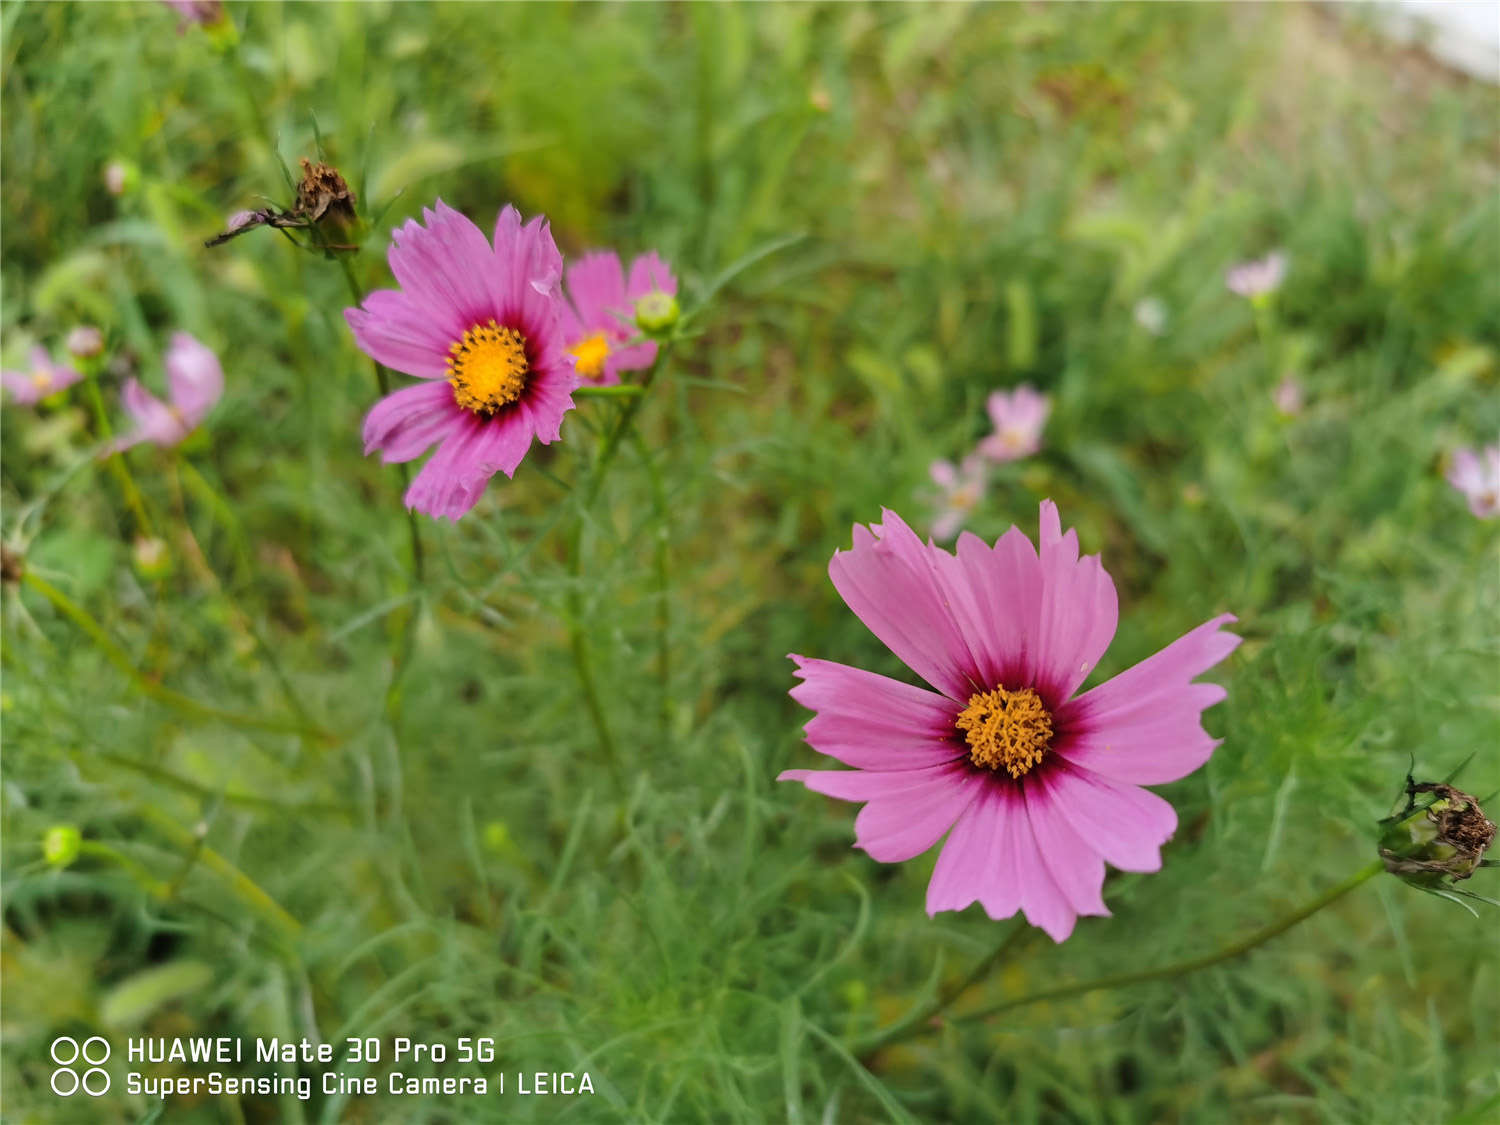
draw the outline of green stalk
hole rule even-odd
[[[154,537],[153,527],[142,498],[130,472],[122,452],[106,455],[105,460],[109,470],[119,484],[125,501],[135,521],[138,535],[147,538]],[[85,366],[86,377],[84,383],[95,417],[98,435],[101,441],[108,442],[113,435],[106,408],[97,381],[93,363]]]
[[[662,479],[654,458],[638,431],[632,431],[632,441],[646,469],[652,500],[655,524],[653,561],[654,569],[655,630],[656,634],[660,735],[663,748],[669,748],[671,737],[671,655],[670,637],[671,621],[669,592],[671,588],[670,561],[670,513],[666,502]]]
[[[1174,979],[1239,957],[1278,936],[1340,898],[1385,869],[1382,861],[1376,860],[1287,915],[1212,953],[1161,967],[1111,975],[1030,993],[978,1009],[954,1018],[965,1022],[983,1019],[1040,1002],[1064,999],[1104,990],[1157,980]],[[926,1023],[946,1005],[938,1004],[922,1014],[922,1022],[904,1020],[891,1028],[876,1033],[855,1045],[855,1053],[864,1053],[897,1040],[911,1037],[927,1029]],[[964,989],[982,974],[975,973],[965,983]],[[947,1002],[957,999],[962,988],[949,995]]]
[[[607,471],[625,435],[630,431],[640,407],[672,347],[670,339],[659,348],[656,358],[640,383],[640,393],[630,398],[619,414],[616,424],[603,439],[588,478],[581,491],[578,522],[571,546],[569,562],[570,581],[567,598],[569,645],[587,709],[602,751],[617,787],[622,787],[623,781],[616,744],[595,683],[583,620],[582,574],[584,533],[589,512],[603,485]]]
[[[61,591],[29,569],[21,580],[29,587],[41,595],[91,639],[109,661],[145,695],[190,718],[221,722],[244,729],[303,735],[331,746],[339,740],[333,734],[314,725],[289,719],[267,718],[227,711],[205,704],[160,685],[143,674],[134,664],[127,653],[113,640],[90,614]]]
[[[958,984],[941,992],[928,1004],[911,1012],[896,1023],[856,1042],[851,1049],[857,1055],[865,1055],[889,1043],[921,1032],[934,1017],[945,1010],[971,987],[987,976],[990,971],[1014,946],[1028,928],[1022,919],[1016,918],[992,951],[979,961],[967,976]]]

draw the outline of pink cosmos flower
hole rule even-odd
[[[1293,417],[1301,413],[1303,408],[1305,399],[1303,385],[1294,376],[1288,375],[1283,377],[1271,395],[1277,411],[1284,416]]]
[[[165,4],[177,12],[180,17],[179,33],[190,24],[209,26],[217,23],[225,17],[221,0],[162,0]]]
[[[979,456],[971,454],[957,467],[947,460],[934,461],[929,468],[931,478],[941,489],[940,508],[931,525],[931,535],[938,541],[949,541],[962,527],[969,515],[983,497],[987,484],[985,464]]]
[[[0,381],[13,401],[20,405],[33,405],[77,382],[83,377],[81,373],[70,367],[54,363],[46,349],[37,346],[30,353],[31,370],[26,372],[11,370],[0,372]]]
[[[999,463],[1021,459],[1037,452],[1041,445],[1041,434],[1050,413],[1050,399],[1026,383],[1009,393],[998,391],[991,394],[987,402],[987,409],[995,431],[978,445],[979,453]]]
[[[563,261],[545,220],[539,215],[524,225],[512,205],[499,212],[492,243],[471,221],[439,200],[434,209],[394,230],[388,260],[401,289],[377,291],[344,313],[359,347],[378,362],[424,380],[385,397],[369,412],[364,424],[365,453],[379,449],[386,463],[414,460],[435,443],[439,447],[414,479],[405,496],[406,507],[455,521],[474,506],[490,477],[500,471],[511,477],[535,439],[546,445],[558,439],[563,416],[574,407],[571,393],[577,383],[558,321],[565,304],[559,292]]]
[[[830,796],[866,804],[855,820],[856,845],[880,862],[901,862],[924,852],[949,833],[927,891],[927,913],[963,909],[976,901],[997,921],[1019,911],[1058,942],[1068,938],[1079,915],[1108,915],[1101,893],[1105,862],[1130,872],[1160,869],[1159,847],[1175,832],[1176,816],[1168,802],[1140,787],[1174,781],[1202,766],[1218,743],[1200,727],[1201,711],[1226,697],[1222,686],[1192,681],[1235,649],[1240,638],[1220,630],[1235,617],[1217,616],[1116,677],[1076,697],[1072,695],[1105,651],[1117,627],[1117,592],[1096,555],[1080,559],[1075,531],[1062,535],[1056,506],[1042,502],[1040,551],[1014,526],[991,547],[969,532],[959,537],[956,554],[925,543],[894,513],[885,511],[882,524],[855,527],[853,550],[835,553],[829,568],[835,588],[863,622],[935,692],[842,664],[793,656],[802,682],[790,694],[817,715],[804,727],[808,743],[852,771],[787,770],[779,776]]]
[[[104,351],[104,338],[100,329],[91,325],[80,325],[73,328],[66,337],[65,346],[70,355],[76,359],[90,359],[99,356]]]
[[[1485,519],[1500,516],[1500,444],[1486,447],[1478,453],[1470,449],[1459,449],[1454,453],[1446,475],[1447,482],[1466,497],[1471,513],[1478,518]]]
[[[122,392],[122,404],[135,423],[135,429],[112,443],[108,452],[118,452],[144,442],[166,447],[180,443],[201,423],[223,392],[224,378],[220,361],[213,351],[185,331],[173,335],[164,363],[168,380],[169,403],[164,403],[148,392],[136,378],[129,379]]]
[[[572,303],[562,306],[562,329],[568,352],[574,357],[575,369],[581,379],[605,385],[620,383],[620,372],[648,368],[656,358],[657,346],[654,342],[626,343],[640,335],[633,319],[637,300],[654,291],[676,296],[677,282],[664,261],[653,251],[635,258],[627,280],[619,257],[611,251],[587,254],[567,269],[567,290]]]
[[[1232,267],[1225,274],[1225,284],[1230,291],[1242,297],[1253,299],[1267,295],[1278,288],[1284,279],[1288,265],[1288,257],[1282,251],[1273,251],[1263,259],[1242,263]]]

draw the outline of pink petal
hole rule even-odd
[[[1118,603],[1114,585],[1095,555],[1079,560],[1076,531],[1062,535],[1057,507],[1049,499],[1041,503],[1041,568],[1043,585],[1039,629],[1040,642],[1028,682],[1056,709],[1084,680],[1112,641],[1118,621]]]
[[[372,408],[365,420],[363,429],[364,451],[367,455],[379,449],[386,463],[410,461],[460,426],[466,414],[454,401],[452,388],[448,383],[432,381],[406,387],[383,398]]]
[[[210,349],[187,332],[176,332],[172,337],[164,362],[172,404],[180,413],[186,427],[190,429],[198,425],[221,396],[224,388],[224,377],[218,356]]]
[[[1240,643],[1240,638],[1219,629],[1236,619],[1227,613],[1205,623],[1142,662],[1065,704],[1056,714],[1059,736],[1052,749],[1068,761],[1117,781],[1136,784],[1157,784],[1175,780],[1202,766],[1217,744],[1200,727],[1200,712],[1225,698],[1224,688],[1211,684],[1193,684],[1192,679],[1224,659]]]
[[[438,199],[433,209],[424,209],[421,223],[414,219],[393,230],[388,259],[393,273],[408,296],[419,303],[432,321],[434,330],[451,342],[460,339],[465,331],[496,316],[494,287],[497,267],[495,254],[482,231],[467,218]]]
[[[1155,794],[1135,786],[1119,783],[1058,758],[1037,773],[1035,784],[1044,790],[1051,805],[1086,843],[1117,869],[1139,872],[1155,872],[1161,867],[1160,848],[1176,831],[1177,817],[1171,805]]]
[[[122,390],[122,404],[135,423],[135,430],[115,440],[109,448],[113,451],[120,451],[145,441],[166,447],[180,442],[188,433],[180,419],[163,403],[144,389],[137,379],[131,378]]]
[[[360,349],[379,363],[394,370],[427,379],[444,379],[448,377],[447,361],[449,349],[469,326],[452,335],[440,325],[443,318],[434,318],[426,307],[418,304],[409,296],[397,290],[379,290],[367,295],[361,307],[345,309],[345,316]]]
[[[1023,909],[1029,924],[1040,927],[1059,943],[1071,935],[1078,913],[1054,878],[1036,840],[1021,787],[990,776],[981,793],[960,820],[941,853],[929,888],[927,906],[929,915],[947,909],[962,909],[978,899],[991,919],[1004,919]]]
[[[629,314],[632,301],[627,297],[623,267],[617,254],[605,250],[584,255],[567,269],[567,289],[586,335],[600,331],[608,331],[614,338],[621,335],[624,326],[612,313]]]
[[[538,296],[557,301],[556,289],[562,278],[562,257],[550,232],[550,224],[539,214],[523,225],[516,207],[507,205],[498,215],[493,237],[494,259],[503,266],[495,276],[495,296],[504,320],[514,321],[521,309],[534,306],[533,299]]]
[[[486,421],[460,411],[445,439],[408,488],[405,500],[407,506],[438,518],[458,519],[474,506],[490,478],[498,471],[511,476],[531,444],[533,431],[522,412],[512,409]]]
[[[867,770],[909,770],[961,760],[966,752],[953,742],[955,705],[943,696],[877,674],[828,661],[792,656],[801,682],[789,692],[795,700],[817,714],[804,728],[809,745],[849,766]]]
[[[1012,837],[1019,831],[1030,832],[1021,807],[1012,812],[1007,794],[1009,786],[999,782],[985,787],[959,820],[944,845],[927,890],[926,909],[929,916],[945,910],[962,910],[978,900],[990,918],[998,920],[1012,916],[1021,906],[1021,879],[1017,864],[1025,848]]]
[[[895,513],[885,509],[882,523],[868,528],[855,525],[853,550],[836,552],[829,566],[830,577],[842,598],[873,633],[917,674],[953,699],[963,701],[982,686],[972,682],[975,671],[966,640],[955,619],[933,555],[948,557],[946,552],[927,547]]]
[[[635,259],[632,263],[628,282],[626,287],[631,305],[641,297],[653,291],[657,291],[676,296],[677,290],[677,281],[666,262],[654,251],[649,251]]]
[[[965,615],[967,643],[977,659],[979,675],[987,689],[996,686],[1029,686],[1041,644],[1039,614],[1042,601],[1042,574],[1036,551],[1028,537],[1014,526],[991,547],[970,532],[959,536],[956,555],[963,588],[970,603]],[[955,577],[951,588],[957,588],[961,581]]]
[[[845,800],[868,802],[855,819],[856,845],[881,862],[901,862],[928,850],[957,820],[990,779],[964,764],[948,764],[913,770],[891,771],[827,771],[787,770],[778,776],[778,780],[802,781],[810,790]]]
[[[0,384],[5,387],[13,401],[19,405],[33,405],[43,397],[30,374],[17,371],[2,371],[0,375]]]
[[[644,341],[640,343],[620,347],[613,350],[607,362],[607,367],[610,372],[643,370],[650,367],[655,361],[658,349],[657,343],[651,341]],[[631,330],[622,326],[622,331],[628,339]]]
[[[1045,786],[1028,778],[1023,790],[1027,818],[1043,861],[1057,889],[1061,891],[1071,910],[1078,915],[1109,916],[1101,895],[1104,873],[1104,860],[1070,824]]]

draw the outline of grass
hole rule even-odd
[[[1235,611],[1247,642],[1216,675],[1230,690],[1207,724],[1224,742],[1203,771],[1163,789],[1182,822],[1158,875],[1109,877],[1110,919],[1086,919],[1063,946],[1027,929],[950,1012],[1212,951],[1274,920],[1365,865],[1408,766],[1435,778],[1475,754],[1458,783],[1483,797],[1498,787],[1497,537],[1441,479],[1447,455],[1499,432],[1495,97],[1308,8],[1284,6],[230,5],[239,43],[225,51],[159,4],[5,4],[3,345],[7,367],[82,321],[105,329],[112,364],[99,379],[109,420],[125,373],[158,390],[167,335],[189,329],[223,355],[229,389],[205,427],[180,449],[127,454],[129,481],[91,455],[100,424],[84,388],[42,412],[7,406],[0,462],[6,544],[45,585],[5,585],[3,1111],[7,1121],[544,1121],[1482,1122],[1500,1111],[1500,1005],[1492,923],[1382,876],[1249,957],[1176,980],[1092,993],[942,1026],[861,1057],[853,1045],[959,981],[1010,932],[975,909],[928,919],[921,906],[933,856],[885,867],[850,849],[854,809],[771,779],[817,758],[801,741],[788,651],[905,674],[832,591],[826,561],[884,506],[924,520],[929,462],[961,455],[983,432],[986,393],[1027,380],[1054,397],[1044,451],[1003,471],[970,526],[991,539],[1053,498],[1120,587],[1121,629],[1095,679],[1112,675],[1217,612]],[[425,574],[415,579],[397,469],[360,456],[358,424],[378,392],[341,318],[349,296],[339,266],[263,230],[205,251],[231,211],[289,198],[281,167],[323,147],[373,218],[351,267],[362,289],[386,286],[388,229],[440,196],[485,225],[504,201],[549,216],[563,250],[660,248],[700,310],[591,505],[580,501],[592,449],[629,400],[583,400],[562,434],[456,525],[420,520]],[[504,1097],[196,1097],[158,1104],[115,1088],[85,1107],[53,1097],[48,1046],[59,1035],[381,1038],[385,1074],[395,1042],[495,1038],[495,1063],[405,1066],[405,1074],[507,1074]],[[1224,268],[1281,246],[1293,266],[1263,317],[1223,288]],[[569,635],[583,638],[622,768],[613,776],[577,690]],[[515,1073],[589,1071],[594,1097],[513,1096]],[[42,859],[42,835],[57,823],[81,829],[84,852],[63,870]],[[1289,372],[1307,388],[1302,414],[1279,416],[1270,389]],[[134,561],[141,533],[165,540],[165,574]],[[118,199],[101,179],[112,157],[139,170]],[[1132,316],[1148,296],[1168,310],[1160,337]]]

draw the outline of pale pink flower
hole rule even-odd
[[[70,331],[65,342],[65,346],[70,355],[78,359],[87,359],[99,356],[104,351],[104,338],[100,329],[91,325],[78,325]]]
[[[1288,418],[1301,414],[1304,404],[1304,390],[1301,382],[1293,376],[1288,375],[1282,378],[1272,393],[1272,398],[1277,411]]]
[[[223,392],[224,378],[219,359],[213,351],[185,331],[173,335],[164,363],[167,377],[169,401],[164,403],[148,392],[137,379],[131,378],[123,389],[122,403],[135,424],[134,430],[112,442],[110,452],[117,452],[144,442],[164,447],[179,444],[201,423]]]
[[[866,803],[855,820],[856,845],[880,862],[903,862],[926,851],[948,834],[927,891],[927,912],[961,910],[977,900],[993,920],[1021,912],[1059,942],[1069,936],[1079,915],[1108,915],[1101,893],[1106,862],[1125,871],[1156,871],[1177,822],[1171,804],[1141,787],[1174,781],[1201,767],[1218,744],[1201,727],[1201,713],[1226,695],[1221,686],[1193,681],[1235,649],[1240,639],[1222,629],[1234,616],[1216,616],[1137,665],[1075,697],[1116,633],[1118,597],[1097,556],[1079,557],[1076,533],[1063,534],[1055,505],[1042,502],[1040,551],[1014,526],[992,546],[966,531],[953,553],[923,542],[891,511],[870,528],[855,526],[853,550],[836,552],[828,571],[844,601],[886,646],[936,691],[848,666],[794,655],[800,683],[790,694],[817,714],[804,728],[811,747],[853,769],[847,771],[786,770],[780,776],[832,797]]]
[[[492,240],[464,216],[439,200],[434,208],[394,231],[388,260],[401,289],[376,291],[345,314],[359,347],[379,363],[424,380],[393,393],[376,404],[364,422],[365,453],[380,451],[385,462],[407,462],[438,446],[406,491],[406,507],[455,520],[471,509],[496,471],[511,477],[535,440],[545,444],[557,440],[577,382],[560,327],[562,259],[545,220],[537,216],[524,225],[515,207],[501,209]]]
[[[1006,462],[1024,458],[1037,452],[1041,445],[1041,436],[1051,409],[1050,398],[1024,383],[1011,392],[995,391],[987,399],[987,410],[995,431],[979,443],[978,451],[993,461]]]
[[[179,14],[180,20],[178,29],[179,33],[188,25],[212,26],[224,19],[222,0],[161,0]]]
[[[937,541],[947,541],[957,534],[983,496],[987,485],[987,471],[982,459],[972,453],[957,467],[947,460],[934,461],[929,468],[930,477],[940,490],[939,508],[931,526],[931,534]]]
[[[1450,485],[1464,495],[1474,516],[1484,519],[1500,516],[1500,444],[1488,446],[1478,452],[1465,448],[1454,452],[1445,478]]]
[[[109,193],[115,196],[122,196],[128,188],[132,170],[121,160],[111,160],[106,164],[103,174],[104,183]]]
[[[53,362],[46,349],[37,346],[30,353],[30,371],[7,370],[0,373],[0,381],[13,401],[20,405],[33,405],[77,382],[84,376],[72,368]]]
[[[653,251],[635,258],[627,278],[618,255],[607,251],[585,255],[567,269],[566,284],[570,303],[564,305],[561,314],[561,327],[568,352],[574,357],[575,371],[582,380],[605,386],[621,382],[620,372],[648,368],[655,360],[658,345],[650,340],[629,343],[641,334],[634,321],[636,302],[653,291],[675,296],[678,284],[664,261]]]
[[[1265,296],[1279,288],[1287,272],[1288,258],[1282,251],[1273,251],[1264,258],[1235,265],[1226,272],[1225,283],[1230,291],[1242,297],[1253,299]]]
[[[1136,303],[1133,309],[1133,318],[1137,325],[1153,336],[1161,336],[1165,330],[1168,318],[1167,307],[1158,297],[1145,297]]]

